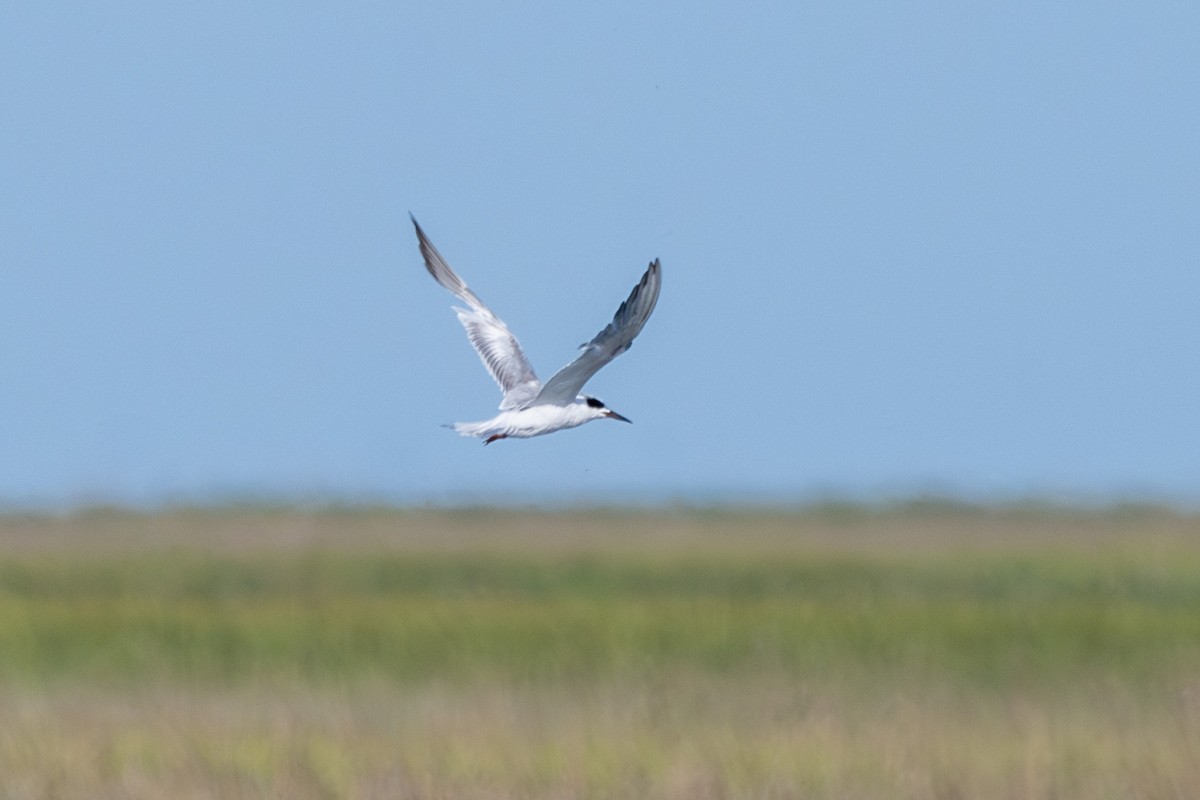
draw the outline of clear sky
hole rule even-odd
[[[1190,503],[1200,500],[1200,11],[1196,3],[344,3],[36,3],[6,5],[0,54],[0,504],[140,503],[255,496],[434,501],[777,498],[943,491],[979,498],[1136,496]],[[605,324],[652,258],[662,258],[664,287],[657,311],[634,346],[586,387],[636,424],[600,422],[539,439],[481,446],[438,425],[492,417],[499,397],[449,308],[454,299],[424,273],[407,214],[411,210],[452,265],[515,332],[544,380]]]

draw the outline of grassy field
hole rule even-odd
[[[0,516],[0,798],[284,797],[289,798],[1200,798],[1200,518],[1137,508],[1090,513],[1043,509],[986,510],[918,504],[886,510],[822,507],[796,512],[552,512],[232,509],[139,515],[100,510],[66,517]]]

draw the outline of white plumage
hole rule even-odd
[[[528,438],[580,425],[595,419],[607,418],[630,422],[597,399],[579,393],[587,381],[605,365],[629,348],[655,307],[661,286],[661,268],[658,260],[653,261],[608,325],[582,347],[583,352],[542,385],[515,337],[503,322],[467,287],[428,239],[416,220],[412,218],[426,268],[438,282],[469,307],[455,309],[471,343],[503,394],[498,417],[481,422],[453,424],[454,429],[462,435],[483,438],[485,444],[504,438]]]

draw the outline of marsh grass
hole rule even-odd
[[[1151,509],[1090,513],[917,506],[882,512],[844,508],[798,512],[556,513],[245,509],[133,515],[110,511],[59,518],[9,517],[0,529],[0,797],[1173,797],[1200,793],[1200,521]]]

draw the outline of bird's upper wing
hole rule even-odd
[[[589,342],[583,345],[581,355],[549,379],[538,394],[535,402],[563,405],[573,401],[587,381],[601,368],[629,348],[655,308],[661,285],[661,268],[657,258],[648,268],[627,299],[621,304],[612,321]]]
[[[541,384],[515,337],[506,326],[467,286],[453,270],[429,240],[415,219],[411,215],[426,268],[437,282],[469,306],[469,309],[455,308],[458,318],[465,328],[469,339],[485,366],[504,394],[500,409],[504,410],[522,406],[538,394]]]

